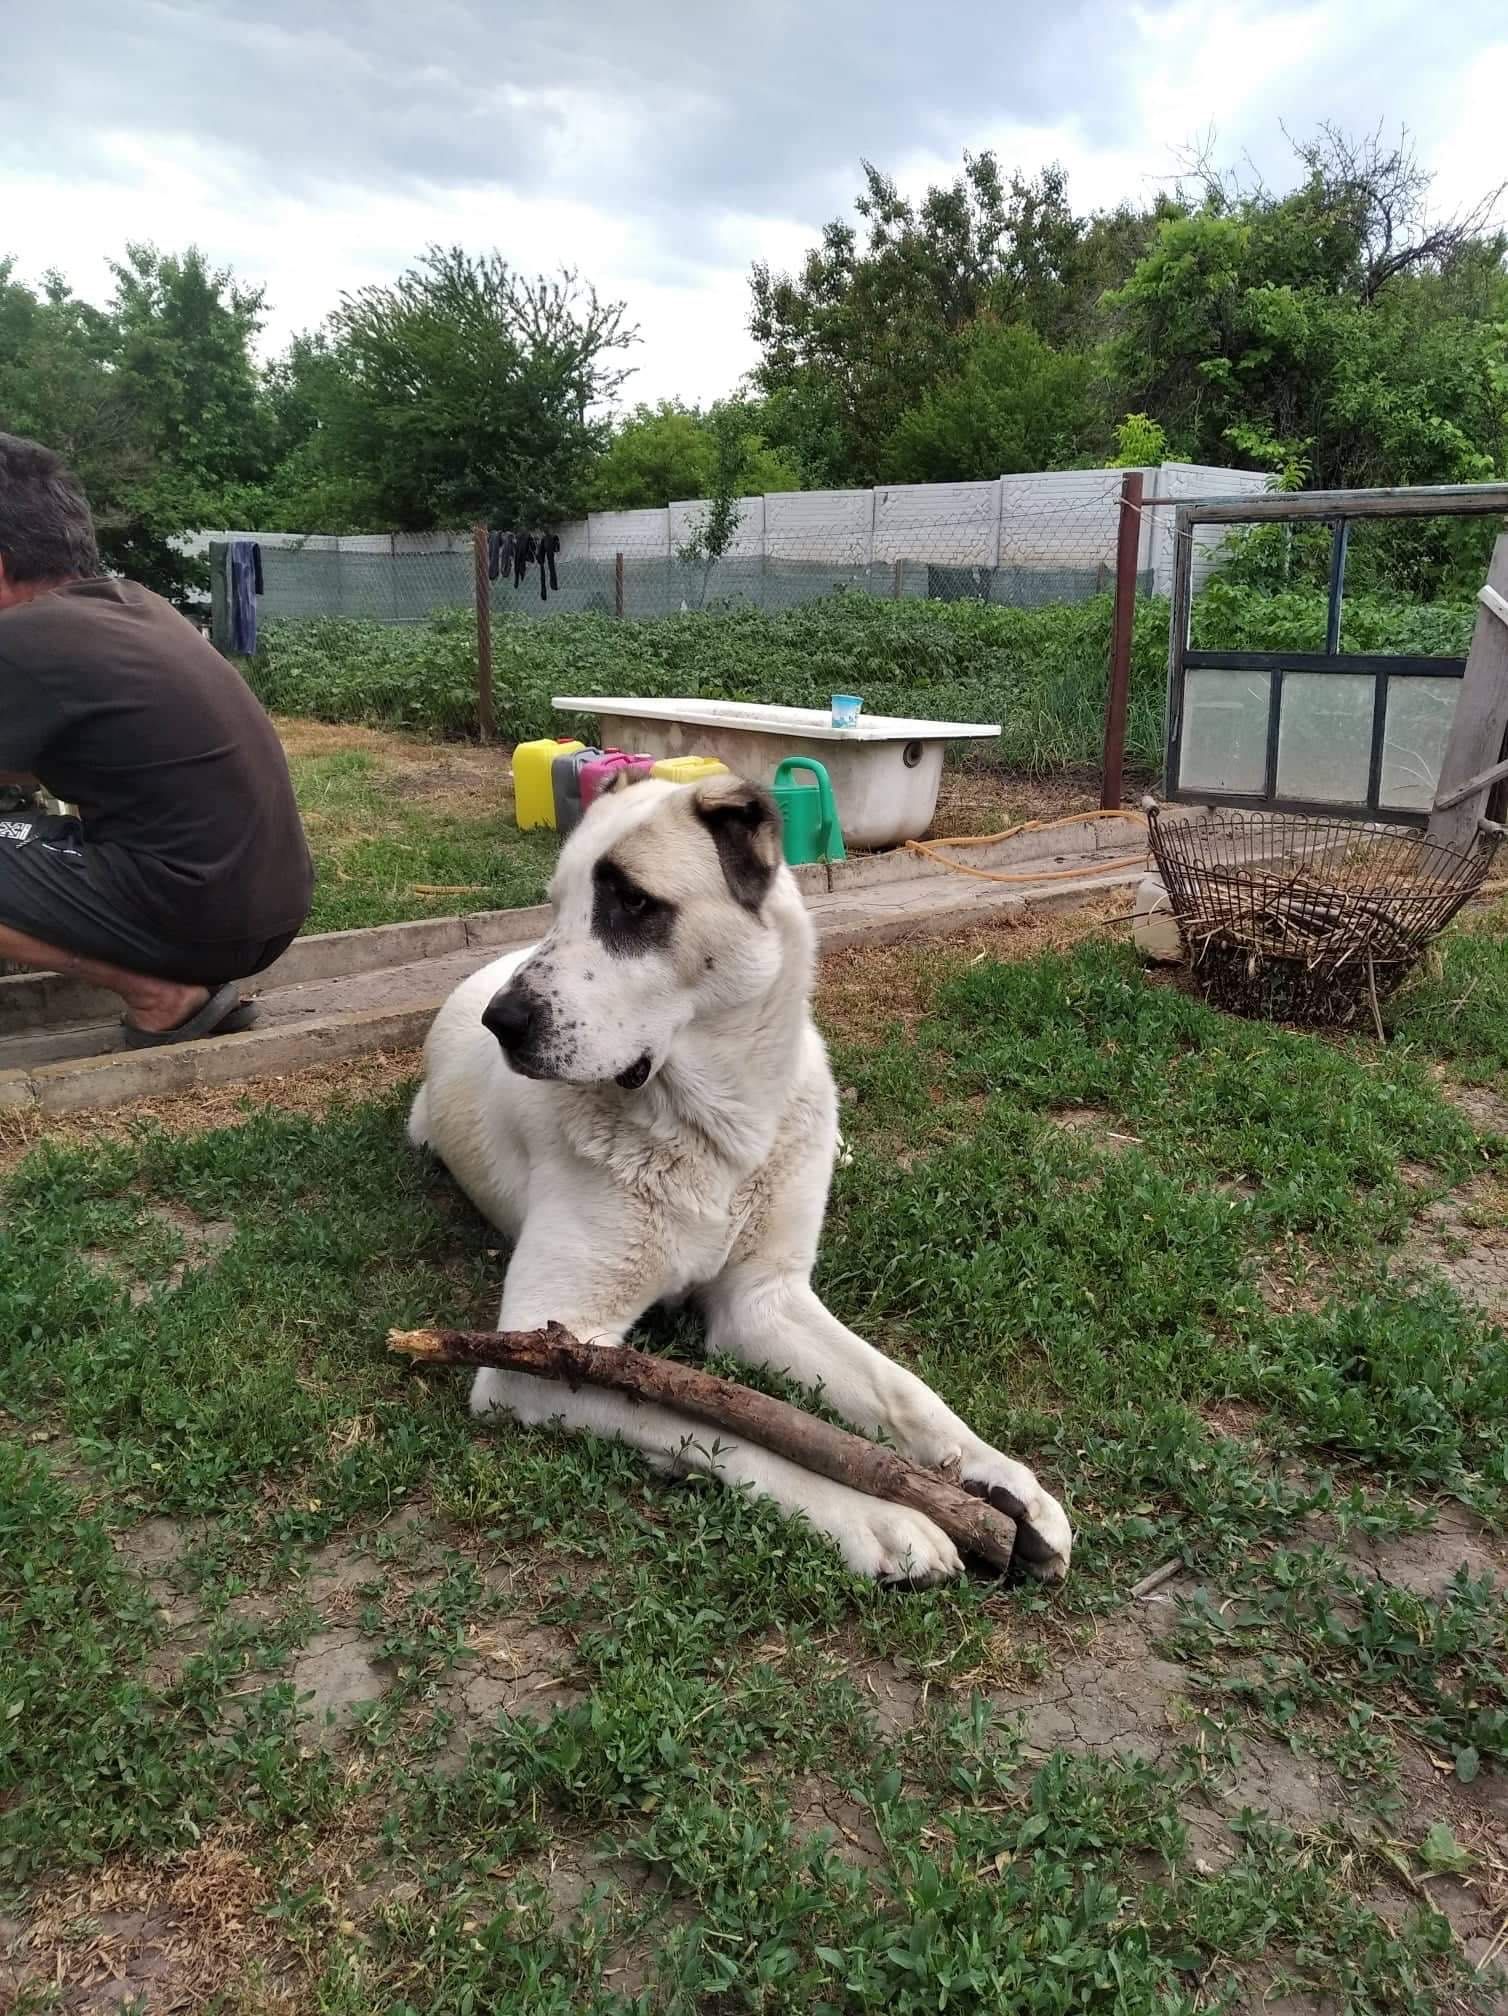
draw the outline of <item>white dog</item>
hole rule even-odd
[[[516,1241],[503,1288],[499,1327],[518,1330],[557,1321],[581,1338],[615,1346],[651,1305],[694,1297],[706,1314],[709,1348],[784,1373],[919,1464],[947,1468],[1018,1521],[1018,1559],[1047,1580],[1065,1574],[1072,1540],[1067,1516],[1029,1470],[985,1444],[919,1379],[846,1329],[810,1287],[837,1141],[835,1082],[809,1007],[816,949],[811,921],[781,855],[778,811],[765,793],[731,776],[691,787],[647,780],[604,793],[564,846],[550,892],[555,922],[539,946],[503,957],[462,983],[443,1006],[429,1035],[409,1136],[436,1151],[481,1213]],[[621,1437],[666,1470],[693,1466],[765,1493],[833,1538],[852,1571],[925,1585],[961,1572],[955,1545],[928,1517],[826,1480],[756,1446],[726,1441],[667,1409],[506,1371],[481,1370],[472,1388],[471,1409]]]

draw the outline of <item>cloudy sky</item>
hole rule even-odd
[[[1146,193],[1172,173],[1180,147],[1214,129],[1222,159],[1248,156],[1272,179],[1285,174],[1283,127],[1303,135],[1326,117],[1353,129],[1410,127],[1448,209],[1501,179],[1508,86],[1508,8],[1499,0],[1177,0],[939,1],[765,0],[758,7],[689,0],[550,0],[534,7],[462,0],[55,0],[8,8],[0,67],[0,245],[31,278],[55,265],[93,299],[108,294],[107,258],[134,237],[176,249],[192,242],[268,291],[268,348],[320,320],[341,291],[392,277],[431,241],[493,249],[529,271],[569,264],[628,307],[642,334],[629,396],[706,398],[728,389],[753,358],[746,327],[750,262],[792,265],[826,219],[849,208],[865,155],[913,190],[955,171],[963,148],[995,147],[1006,166],[1064,161],[1080,208]]]

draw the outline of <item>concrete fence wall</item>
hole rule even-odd
[[[699,605],[703,597],[774,608],[829,594],[842,585],[896,597],[971,595],[1021,606],[1078,599],[1107,587],[1114,574],[1121,471],[1099,469],[1010,475],[977,482],[780,493],[742,500],[735,543],[712,574],[679,558],[704,516],[706,503],[688,499],[655,509],[597,513],[560,527],[559,590],[541,599],[536,568],[520,585],[497,583],[493,606],[542,615],[578,610],[618,613],[617,556],[623,556],[622,614],[647,616]],[[470,533],[335,535],[227,531],[186,534],[179,543],[189,554],[202,555],[214,539],[255,538],[264,550],[265,616],[353,615],[398,622],[422,620],[433,608],[469,603],[474,590]],[[1155,501],[1241,494],[1269,487],[1262,473],[1166,462],[1142,471],[1148,503],[1140,533],[1139,572],[1144,588],[1166,594],[1172,581],[1174,512]],[[1205,527],[1196,532],[1195,588],[1214,566],[1231,528]]]

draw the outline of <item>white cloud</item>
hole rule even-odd
[[[359,11],[278,25],[209,0],[185,10],[153,0],[122,12],[114,0],[56,0],[74,18],[76,63],[43,71],[21,61],[0,77],[0,163],[7,187],[0,242],[30,275],[56,265],[91,299],[109,293],[108,260],[135,238],[177,249],[191,242],[268,292],[268,348],[322,319],[341,291],[392,279],[432,241],[500,252],[526,271],[573,265],[606,296],[623,298],[643,337],[627,396],[707,399],[729,388],[755,358],[747,328],[751,261],[793,267],[828,217],[849,209],[865,151],[912,191],[956,173],[963,148],[993,147],[1008,166],[1064,161],[1078,207],[1144,199],[1175,174],[1181,149],[1213,129],[1221,161],[1244,155],[1280,183],[1291,159],[1281,126],[1303,136],[1327,116],[1354,130],[1412,128],[1444,208],[1471,201],[1500,175],[1502,106],[1508,102],[1508,38],[1496,0],[1466,0],[1428,16],[1411,0],[1152,0],[1116,10],[1066,4],[1055,14],[990,0],[931,21],[908,5],[877,14],[843,0],[780,7],[758,35],[745,15],[712,13],[690,32],[682,8],[616,9],[570,0],[528,25],[486,12],[491,0],[440,0],[425,29],[429,60],[412,62],[413,13],[385,0],[368,37]]]
[[[1429,155],[1438,174],[1434,194],[1443,210],[1467,209],[1508,176],[1508,152],[1504,145],[1504,120],[1508,107],[1508,35],[1507,31],[1495,45],[1479,48],[1453,85],[1448,106],[1441,108],[1444,115],[1435,129]],[[1508,225],[1508,206],[1505,202],[1500,213],[1504,223]]]
[[[798,255],[804,227],[726,214],[715,219],[716,262],[684,260],[643,221],[577,200],[489,187],[448,190],[415,186],[396,194],[351,186],[327,188],[318,203],[259,186],[240,164],[188,140],[144,142],[139,136],[104,134],[97,141],[110,160],[110,173],[80,180],[39,173],[8,177],[5,244],[31,276],[58,264],[85,297],[103,301],[111,290],[109,264],[131,240],[147,239],[175,249],[193,242],[247,283],[266,287],[270,310],[262,348],[271,354],[296,332],[320,323],[340,293],[391,280],[431,242],[501,249],[513,264],[530,272],[569,263],[606,298],[624,298],[642,339],[628,357],[635,369],[625,397],[705,400],[720,395],[755,359],[747,332],[749,264],[774,248],[779,259]]]

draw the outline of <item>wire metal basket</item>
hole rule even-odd
[[[1213,1004],[1236,1013],[1313,1026],[1343,1027],[1368,1016],[1381,1038],[1379,1003],[1398,988],[1435,938],[1484,882],[1498,840],[1485,836],[1464,850],[1443,847],[1411,829],[1365,826],[1339,819],[1216,815],[1204,820],[1165,820],[1149,805],[1150,846],[1183,940],[1192,976]]]

